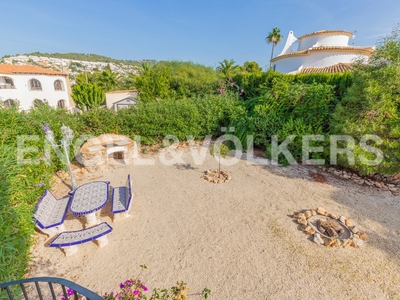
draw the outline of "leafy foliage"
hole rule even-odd
[[[333,116],[332,133],[351,135],[357,142],[354,151],[356,155],[355,169],[367,174],[377,172],[389,174],[400,171],[400,146],[399,142],[400,134],[400,56],[400,28],[396,27],[393,32],[381,41],[370,61],[367,65],[359,63],[354,70],[353,79],[353,84],[337,108]],[[377,147],[382,150],[384,154],[382,163],[375,166],[363,163],[360,159],[361,155],[368,155],[368,161],[377,156],[367,152],[357,143],[367,134],[377,135],[381,140],[381,144],[370,140],[368,146]],[[346,157],[342,157],[340,163],[348,165]]]
[[[170,98],[171,94],[170,83],[170,79],[171,75],[167,67],[164,66],[158,69],[155,68],[146,63],[145,62],[139,70],[139,75],[134,80],[134,84],[138,91],[138,95],[140,100],[148,102],[155,101],[158,99],[163,99]]]
[[[288,148],[295,158],[301,157],[302,149],[302,145],[301,140],[303,135],[313,135],[326,133],[329,129],[329,116],[333,109],[331,105],[334,100],[333,91],[333,87],[325,84],[306,84],[294,83],[286,77],[281,77],[283,78],[274,80],[272,88],[265,88],[262,96],[245,102],[244,106],[246,112],[229,125],[236,128],[235,134],[246,148],[247,135],[253,135],[255,144],[266,148],[271,156],[271,136],[278,136],[278,142],[282,142],[290,135],[297,135],[296,141],[290,143]]]
[[[82,84],[77,84],[72,87],[72,97],[75,102],[76,106],[83,111],[89,110],[93,108],[99,107],[100,105],[104,104],[105,100],[105,95],[104,90],[100,87],[94,84],[89,84],[84,83]]]
[[[239,71],[239,66],[237,65],[235,65],[235,61],[232,59],[228,61],[229,60],[225,59],[221,62],[219,62],[219,66],[217,67],[217,71],[221,73],[222,77],[226,79],[230,78]]]

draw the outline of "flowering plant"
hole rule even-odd
[[[144,294],[149,290],[139,278],[140,274],[139,274],[138,278],[129,279],[122,283],[120,283],[120,290],[117,292],[105,293],[103,297],[106,300],[154,300],[158,299],[163,300],[187,300],[188,292],[188,288],[185,282],[179,282],[174,286],[169,289],[163,289],[155,288],[150,296]],[[206,300],[211,292],[208,288],[205,288],[201,294]],[[144,265],[141,265],[142,270],[148,268]]]

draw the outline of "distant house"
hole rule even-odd
[[[116,91],[108,92],[106,94],[106,104],[107,108],[117,111],[122,108],[127,108],[132,105],[135,105],[137,101],[137,90],[120,90]]]
[[[294,36],[293,31],[289,32],[285,45],[281,53],[272,59],[273,67],[277,72],[294,74],[298,73],[343,72],[349,69],[352,63],[357,59],[367,62],[376,47],[360,47],[348,45],[350,37],[354,37],[351,32],[340,30],[322,30],[304,35],[298,38]],[[298,48],[293,49],[296,43]]]
[[[6,108],[17,104],[21,110],[28,110],[46,102],[51,106],[60,108],[69,109],[73,108],[74,104],[70,97],[70,87],[67,74],[35,66],[27,65],[20,65],[0,64],[0,100]]]

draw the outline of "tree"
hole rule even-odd
[[[156,70],[156,68],[147,63],[143,63],[139,71],[139,76],[134,78],[134,83],[135,87],[138,91],[138,95],[140,100],[149,101],[154,101],[158,99],[164,99],[169,98],[171,94],[170,83],[170,73],[167,67],[163,66]]]
[[[210,150],[210,154],[215,157],[218,157],[219,161],[218,173],[220,178],[221,173],[220,166],[221,161],[221,157],[224,158],[226,157],[229,152],[229,148],[224,144],[221,142],[217,144],[214,144]]]
[[[75,80],[77,84],[90,83],[94,84],[94,77],[92,73],[84,72],[86,73],[81,73],[77,75],[76,74]]]
[[[75,84],[72,88],[72,97],[75,102],[76,106],[83,111],[85,111],[96,107],[100,107],[105,101],[105,95],[104,90],[100,87],[94,84],[88,84],[85,83],[81,84]]]
[[[223,74],[223,75],[227,80],[227,78],[231,78],[237,71],[239,66],[235,65],[235,61],[232,59],[228,61],[229,60],[225,59],[221,62],[219,62],[219,66],[215,69],[218,69],[216,70]]]
[[[253,62],[246,61],[242,67],[242,69],[244,72],[253,73],[258,73],[262,72],[262,69],[257,62],[251,61]]]
[[[102,87],[105,92],[111,91],[113,89],[117,86],[118,86],[118,77],[119,77],[117,73],[112,72],[110,68],[105,68],[105,70],[100,73],[98,73],[97,78],[97,84],[101,87]]]
[[[218,74],[214,68],[191,62],[171,61],[163,61],[154,67],[158,69],[164,66],[168,68],[171,74],[170,81],[170,87],[179,98],[189,98],[201,95],[210,94],[217,89]]]
[[[280,29],[277,27],[276,27],[272,29],[272,30],[268,35],[266,38],[266,42],[269,44],[272,43],[272,48],[271,57],[271,61],[273,58],[274,48],[278,43],[282,41],[283,37],[280,33]],[[270,60],[270,68],[272,67],[272,63]]]

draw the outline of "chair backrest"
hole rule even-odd
[[[57,199],[54,196],[49,190],[45,190],[44,194],[42,196],[39,200],[37,205],[36,206],[34,217],[36,220],[37,224],[43,228],[47,226],[47,222],[51,216],[51,212]]]
[[[127,191],[125,195],[126,197],[126,210],[128,211],[130,207],[132,198],[132,183],[131,179],[130,174],[128,174],[127,183],[126,182]]]

